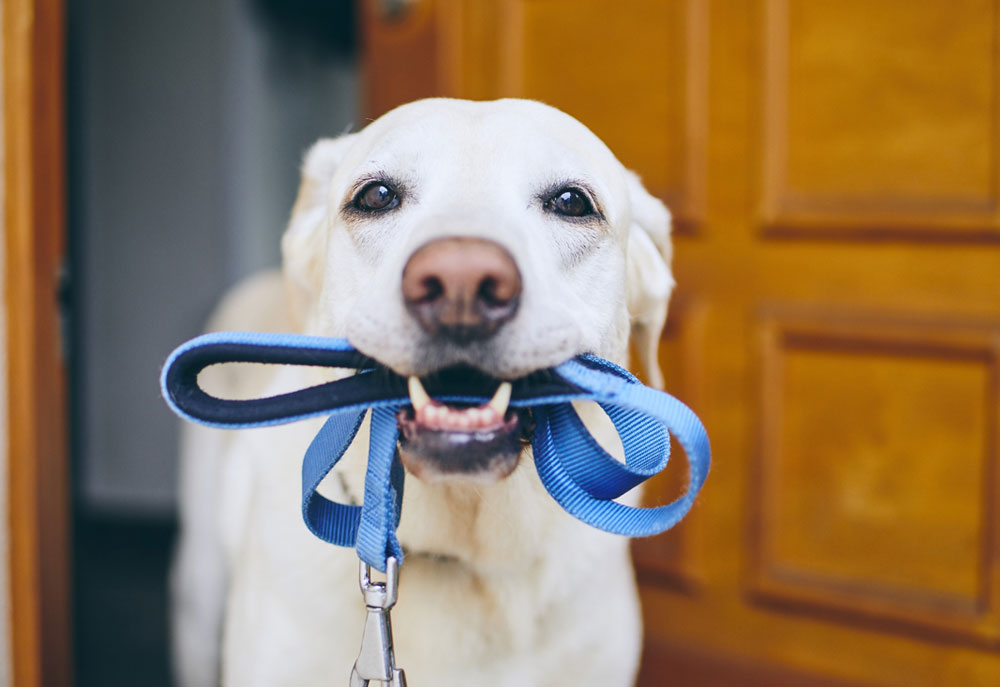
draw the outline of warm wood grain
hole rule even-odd
[[[766,93],[762,149],[764,169],[763,212],[765,224],[777,232],[909,234],[955,238],[1000,240],[1000,212],[997,168],[998,94],[997,33],[1000,21],[996,0],[966,0],[956,4],[853,0],[833,3],[804,0],[769,0],[764,4],[764,86]]]
[[[675,531],[636,546],[647,638],[641,685],[1000,685],[1000,528],[998,522],[1000,441],[1000,119],[1000,4],[995,0],[735,0],[593,0],[465,0],[436,8],[440,32],[433,64],[448,95],[485,98],[509,95],[537,98],[562,107],[590,126],[673,207],[690,230],[677,235],[674,267],[680,293],[660,352],[670,389],[697,409],[712,436],[714,467],[695,512]],[[650,488],[650,497],[664,499],[679,490],[684,475],[674,472]]]
[[[993,557],[996,523],[996,473],[1000,364],[1000,321],[895,320],[886,312],[876,319],[833,313],[767,313],[760,320],[763,348],[760,442],[756,466],[758,478],[752,489],[754,513],[752,590],[767,600],[793,607],[805,604],[832,610],[855,622],[887,621],[912,630],[995,647],[1000,639],[1000,623]]]
[[[404,4],[404,8],[395,16],[387,15],[384,10],[386,4],[378,0],[358,0],[361,38],[366,57],[361,64],[362,109],[367,118],[376,118],[401,103],[422,97],[450,95],[448,85],[444,82],[441,29],[444,14],[438,7],[440,0],[423,0]]]
[[[64,381],[58,322],[58,272],[63,252],[65,226],[63,88],[63,6],[58,0],[4,0],[2,9],[3,53],[4,200],[8,375],[11,567],[13,669],[14,687],[60,687],[71,684],[69,601],[68,469],[65,439]]]

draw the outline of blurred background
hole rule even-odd
[[[248,274],[279,263],[279,239],[296,194],[302,154],[315,139],[347,131],[360,125],[355,11],[352,3],[323,0],[182,0],[168,3],[127,0],[74,0],[67,3],[67,68],[70,322],[70,410],[75,516],[75,661],[78,686],[169,685],[165,578],[174,536],[179,423],[159,399],[154,377],[173,346],[199,333],[225,288]]]
[[[674,210],[677,290],[660,354],[671,391],[703,416],[714,445],[713,473],[694,512],[679,528],[635,547],[647,636],[640,685],[1000,685],[1000,431],[1000,51],[1000,9],[996,0],[360,0],[174,0],[74,0],[65,3],[68,257],[64,276],[73,522],[74,661],[78,686],[168,685],[165,575],[175,531],[177,422],[158,397],[155,376],[172,347],[197,333],[227,285],[278,260],[278,240],[295,195],[301,154],[314,139],[353,130],[399,103],[430,95],[537,98],[568,111],[594,130]],[[675,470],[648,492],[659,503],[683,488],[685,475]]]

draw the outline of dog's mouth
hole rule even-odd
[[[472,374],[481,379],[482,386],[491,385],[495,387],[492,398],[483,405],[436,400],[428,394],[421,379],[415,376],[408,377],[408,387],[411,405],[397,412],[398,425],[401,431],[400,454],[404,467],[416,476],[426,481],[437,481],[449,478],[463,478],[481,482],[493,482],[505,478],[516,468],[523,449],[529,440],[532,427],[530,411],[509,407],[512,389],[511,382],[492,379],[480,374],[453,370],[442,376],[465,376]]]

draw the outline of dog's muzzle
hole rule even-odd
[[[404,267],[401,284],[403,299],[410,314],[430,338],[428,345],[448,348],[474,346],[488,340],[517,313],[522,289],[521,274],[511,254],[498,243],[481,238],[457,236],[433,240],[416,249]],[[406,468],[420,478],[431,481],[456,476],[471,477],[479,481],[493,481],[507,476],[515,469],[526,441],[530,420],[529,413],[509,410],[510,383],[487,378],[470,370],[452,369],[446,375],[475,375],[481,378],[483,395],[494,393],[490,402],[478,406],[444,403],[430,398],[418,376],[408,379],[411,407],[398,412],[397,419],[401,433],[401,458]]]

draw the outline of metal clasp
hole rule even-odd
[[[390,556],[386,562],[386,580],[382,582],[371,582],[371,567],[361,560],[360,567],[360,585],[367,613],[360,652],[351,674],[350,687],[377,687],[371,683],[379,683],[389,687],[406,687],[405,672],[395,667],[392,632],[389,612],[397,601],[398,583],[398,560]]]

